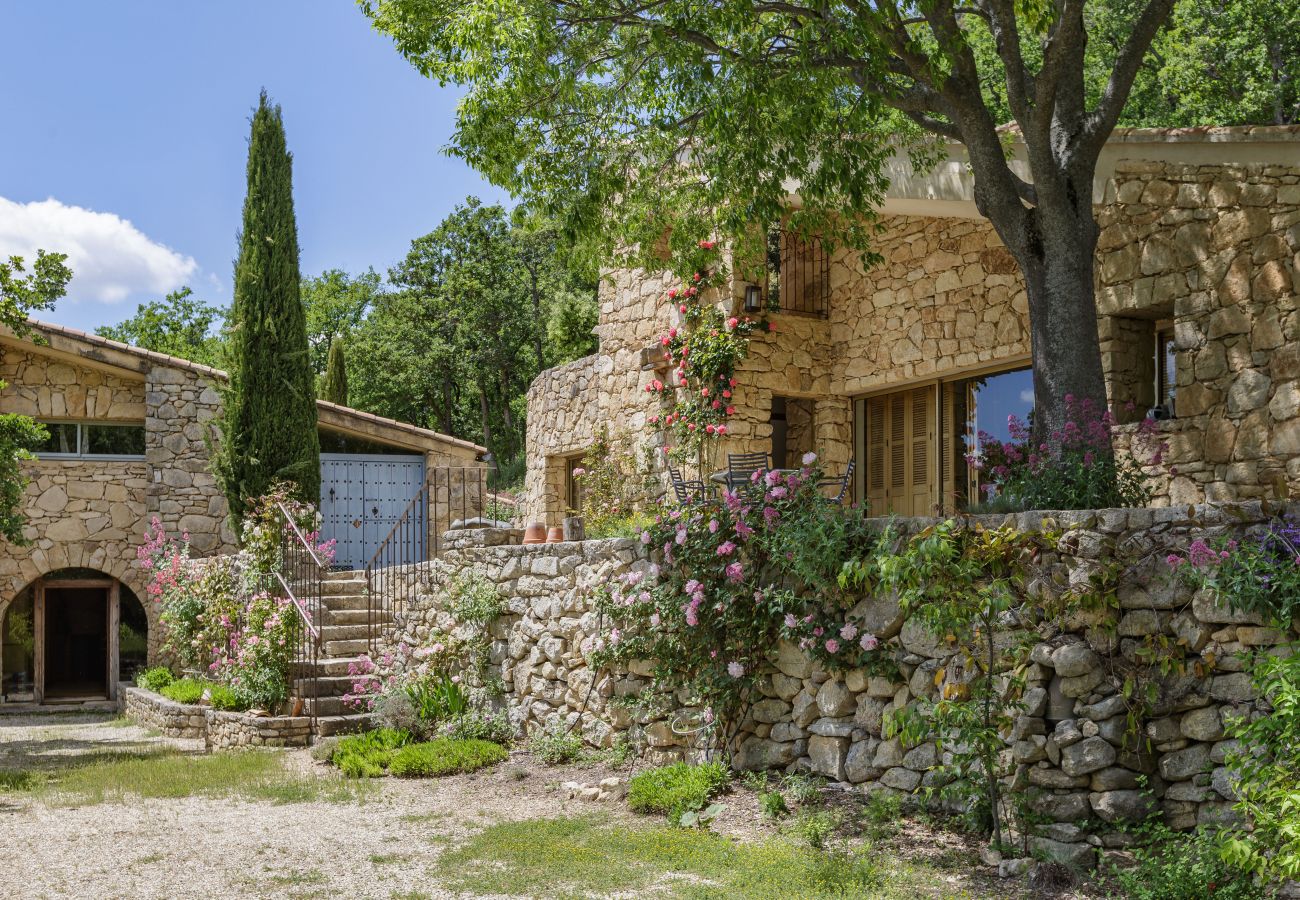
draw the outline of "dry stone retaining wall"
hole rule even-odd
[[[1166,578],[1165,555],[1184,550],[1192,538],[1226,532],[1240,535],[1276,512],[1250,502],[1228,506],[1126,510],[980,517],[989,525],[1011,522],[1028,531],[1048,526],[1066,530],[1060,552],[1040,558],[1029,591],[1046,599],[1061,585],[1080,584],[1120,561],[1116,608],[1078,617],[1064,630],[1045,631],[1034,638],[1023,703],[1005,749],[1014,766],[1013,788],[1043,824],[1033,841],[1041,852],[1076,863],[1092,863],[1099,848],[1121,847],[1127,839],[1114,825],[1143,816],[1154,805],[1172,827],[1185,828],[1231,819],[1233,794],[1224,759],[1234,744],[1224,736],[1228,718],[1262,711],[1240,654],[1283,646],[1297,635],[1267,626],[1256,617],[1230,611]],[[615,701],[648,686],[649,663],[625,672],[592,671],[583,648],[600,630],[591,595],[623,572],[649,570],[649,561],[638,541],[612,540],[530,546],[509,546],[507,531],[459,535],[458,546],[432,565],[405,570],[401,577],[416,580],[420,599],[398,621],[390,640],[414,649],[427,643],[434,631],[455,631],[444,589],[457,574],[472,568],[497,584],[509,611],[492,626],[491,658],[503,681],[513,721],[526,732],[553,721],[577,727],[589,743],[607,747],[621,734],[637,744],[652,763],[690,756],[695,748],[667,722],[630,711]],[[932,741],[910,746],[883,734],[886,716],[917,699],[935,697],[938,683],[957,677],[962,654],[880,602],[881,635],[898,665],[898,679],[861,672],[830,673],[792,645],[775,646],[756,701],[743,724],[734,763],[740,769],[810,770],[852,789],[911,792],[938,785],[943,751]],[[1166,640],[1185,653],[1185,664],[1163,680],[1142,660],[1147,648]],[[1127,676],[1159,685],[1159,698],[1135,717],[1120,688]],[[919,528],[932,520],[900,520],[903,528]]]
[[[123,685],[120,691],[124,715],[138,724],[158,729],[164,736],[176,738],[205,739],[207,728],[205,714],[206,708],[196,704],[182,704],[140,687]]]

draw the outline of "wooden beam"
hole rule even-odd
[[[120,583],[115,580],[108,589],[107,598],[107,646],[108,644],[106,683],[108,700],[116,700],[120,661],[119,633],[120,611]]]

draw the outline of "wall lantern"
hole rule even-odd
[[[745,286],[744,299],[744,311],[747,313],[757,313],[761,311],[762,307],[762,287],[753,284]]]

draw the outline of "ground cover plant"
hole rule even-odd
[[[408,744],[399,748],[391,758],[389,770],[394,776],[411,778],[434,777],[472,772],[508,758],[508,751],[499,744],[483,740],[467,739],[439,738],[432,741]]]
[[[541,896],[610,896],[652,891],[655,896],[753,898],[790,897],[917,897],[909,889],[909,872],[900,865],[888,874],[895,887],[885,890],[886,874],[879,860],[868,852],[827,854],[779,840],[740,844],[708,831],[667,827],[628,828],[597,817],[558,818],[494,824],[439,857],[435,871],[450,889],[474,893]]]
[[[323,800],[346,802],[363,800],[371,794],[367,788],[340,778],[294,772],[284,754],[266,751],[197,755],[161,750],[145,752],[97,753],[61,761],[57,766],[5,772],[0,780],[0,790],[31,797],[49,806],[84,806],[105,803],[125,803],[133,799],[174,799],[192,797],[222,798],[289,803]]]
[[[680,762],[636,773],[629,781],[627,800],[630,807],[637,812],[665,814],[673,825],[682,823],[685,815],[706,809],[710,801],[726,788],[730,780],[730,773],[722,762],[711,762],[695,765]]]

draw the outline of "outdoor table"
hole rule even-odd
[[[728,480],[729,470],[724,469],[713,473],[709,477],[710,481],[721,484],[725,486]],[[760,470],[765,473],[769,471],[774,471],[780,473],[784,476],[798,472],[798,469],[788,468],[775,468],[777,469]]]

